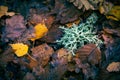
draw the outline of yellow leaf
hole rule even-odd
[[[8,9],[8,7],[6,6],[0,6],[0,17],[1,17],[7,13]]]
[[[113,6],[112,9],[108,12],[107,16],[113,16],[113,17],[111,17],[111,19],[113,19],[113,20],[120,20],[120,6]],[[109,17],[110,18],[110,17]],[[114,18],[113,18],[114,17]]]
[[[42,37],[46,34],[44,33],[47,33],[48,30],[46,26],[44,26],[46,25],[41,23],[39,24],[38,24],[34,27],[35,31],[35,36],[36,37],[29,39],[33,41]]]
[[[10,44],[10,45],[14,51],[17,56],[20,57],[21,57],[27,54],[28,52],[28,46],[22,43],[16,43],[14,44]]]
[[[100,6],[99,9],[100,13],[103,14],[105,13],[105,10],[103,6]]]

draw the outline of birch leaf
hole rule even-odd
[[[27,54],[28,52],[28,46],[22,43],[16,43],[14,44],[10,44],[10,45],[14,51],[15,54],[19,57],[21,57]]]
[[[45,32],[46,34],[48,30],[46,26],[44,26],[46,25],[41,23],[39,24],[38,24],[34,27],[35,31],[35,37],[30,39],[33,41],[37,39],[42,38],[45,34]]]

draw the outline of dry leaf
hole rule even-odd
[[[58,27],[60,25],[55,24],[53,25],[52,26],[46,35],[42,38],[41,37],[41,41],[43,41],[49,43],[56,43],[56,40],[60,39],[60,38],[63,34],[62,30]]]
[[[0,6],[0,17],[1,17],[7,13],[8,9],[8,7],[6,6]]]
[[[28,52],[28,46],[22,43],[16,43],[14,44],[10,44],[10,45],[14,51],[17,56],[20,57],[21,57],[27,54]]]
[[[6,19],[6,24],[3,30],[2,31],[3,33],[1,38],[3,42],[6,42],[13,41],[13,42],[17,39],[19,39],[19,37],[22,37],[20,36],[25,35],[25,32],[27,29],[24,23],[26,23],[24,21],[24,17],[20,15],[15,15],[10,18]]]
[[[105,45],[112,43],[113,43],[113,38],[111,34],[110,35],[111,32],[106,29],[105,28],[102,35],[103,41],[104,39],[104,44],[107,44]]]
[[[111,10],[107,13],[108,18],[107,16],[107,18],[112,19],[118,21],[120,20],[120,6],[113,6]],[[108,16],[113,16],[111,17]]]
[[[111,72],[116,72],[120,71],[120,62],[113,62],[109,64],[107,68],[108,71]]]
[[[36,46],[36,47],[31,49],[33,57],[39,62],[37,63],[43,66],[45,66],[48,62],[50,58],[50,57],[54,52],[55,51],[51,48],[53,47],[51,47],[46,44],[41,44],[43,45]]]
[[[73,24],[79,25],[78,24],[80,23],[80,20],[76,20],[73,22],[65,24],[66,26],[70,28],[70,26],[71,28]]]
[[[100,51],[96,46],[95,44],[88,44],[80,48],[76,51],[76,57],[78,58],[83,62],[88,61],[92,64],[94,65],[99,63],[101,59],[101,55]]]
[[[112,29],[104,28],[104,31],[109,34],[113,35],[118,36],[120,37],[120,28]]]

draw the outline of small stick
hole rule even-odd
[[[31,57],[31,55],[29,54],[27,54],[29,58],[30,57],[32,60],[37,61],[35,58]]]

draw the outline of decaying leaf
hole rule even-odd
[[[14,51],[15,54],[19,57],[21,57],[27,54],[28,52],[28,46],[26,44],[20,43],[16,43],[14,44],[10,44],[10,45]]]
[[[33,57],[39,62],[37,63],[43,66],[45,66],[48,62],[50,58],[50,57],[54,52],[54,51],[51,47],[46,44],[42,44],[42,45],[37,46],[31,49]]]
[[[59,39],[63,34],[62,30],[58,27],[60,25],[54,24],[56,25],[52,25],[52,26],[46,35],[42,38],[41,37],[41,41],[44,41],[48,43],[55,43],[57,39]]]
[[[100,51],[96,46],[95,44],[88,44],[80,48],[76,51],[76,57],[80,59],[82,62],[86,62],[87,61],[91,63],[92,65],[99,64],[99,63],[101,59],[101,55]]]
[[[23,33],[26,34],[24,33],[27,28],[26,27],[24,23],[24,19],[23,16],[19,15],[15,15],[10,18],[6,19],[6,23],[5,27],[2,31],[2,37],[1,38],[3,42],[15,41],[17,39],[23,35]]]
[[[30,39],[33,41],[42,37],[46,34],[48,30],[45,24],[40,23],[38,24],[34,27],[35,31],[35,37]]]
[[[116,72],[120,71],[120,62],[113,62],[109,64],[107,68],[108,71],[111,72]]]

